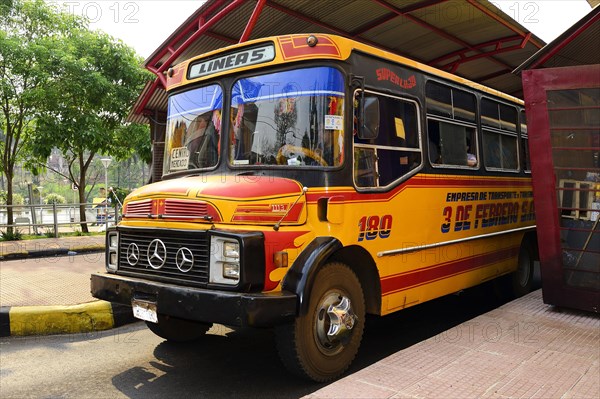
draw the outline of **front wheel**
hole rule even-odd
[[[212,327],[212,323],[205,323],[197,322],[181,319],[159,314],[158,317],[158,323],[146,322],[147,326],[154,334],[171,342],[189,342],[197,340],[203,336]]]
[[[345,264],[334,262],[326,265],[318,272],[309,299],[308,309],[305,315],[298,316],[294,323],[277,327],[276,331],[278,350],[283,363],[294,374],[319,382],[329,381],[341,375],[349,366],[357,354],[363,334],[365,318],[365,308],[364,297],[361,285],[355,273]]]

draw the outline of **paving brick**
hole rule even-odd
[[[367,381],[378,386],[395,391],[402,391],[414,385],[420,381],[428,377],[427,371],[418,367],[423,364],[420,363],[413,368],[409,365],[402,367],[379,362],[372,366],[364,369],[354,374],[357,379],[363,381]]]
[[[316,392],[304,397],[304,398],[309,399],[347,398],[348,399],[385,399],[390,398],[395,395],[396,391],[383,387],[379,386],[371,381],[363,381],[351,376],[349,376]]]
[[[598,399],[600,391],[600,368],[597,361],[586,372],[579,381],[577,381],[573,387],[562,397],[566,399],[590,398]]]
[[[598,316],[589,313],[557,309],[542,303],[541,289],[526,296],[419,343],[400,351],[325,388],[329,398],[348,398],[347,381],[354,376],[360,383],[360,394],[369,398],[368,389],[374,389],[372,397],[380,397],[389,391],[394,393],[391,398],[595,398],[600,397],[600,329]],[[321,398],[322,389],[310,395],[313,398]]]

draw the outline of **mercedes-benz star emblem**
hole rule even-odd
[[[158,270],[165,264],[167,253],[166,248],[163,242],[159,239],[154,239],[149,245],[147,250],[148,262],[150,266],[154,269]]]
[[[138,245],[134,243],[130,243],[127,249],[127,253],[126,255],[127,261],[131,266],[135,266],[138,263],[140,254]]]
[[[186,247],[182,247],[177,251],[176,256],[176,265],[180,271],[186,273],[191,270],[194,264],[194,257],[192,251]]]

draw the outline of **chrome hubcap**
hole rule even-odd
[[[316,324],[315,323],[316,332],[316,336],[320,349],[327,354],[335,354],[343,349],[343,345],[347,343],[351,336],[352,329],[354,328],[357,318],[352,308],[351,300],[347,297],[339,293],[329,293],[322,301],[318,310]]]

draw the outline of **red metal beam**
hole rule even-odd
[[[167,84],[166,78],[162,72],[158,69],[153,66],[149,66],[151,65],[147,66],[147,69],[154,73],[157,77],[163,88],[166,88],[166,82]]]
[[[228,0],[217,0],[212,4],[198,16],[194,19],[180,32],[166,43],[162,51],[155,55],[147,64],[156,67],[160,60],[165,56],[167,52],[174,52],[178,42],[193,31],[197,30],[207,17],[227,1]]]
[[[506,19],[502,18],[501,17],[484,6],[476,0],[467,0],[472,6],[476,8],[483,13],[509,29],[514,32],[523,37],[527,36],[528,32],[526,32],[509,23]],[[543,47],[545,45],[535,40],[531,40],[532,44],[534,44],[538,49]]]
[[[513,36],[475,45],[473,47],[477,49],[479,53],[474,55],[467,56],[467,53],[473,51],[469,49],[464,49],[441,56],[429,62],[432,64],[437,64],[439,68],[443,69],[448,68],[454,71],[462,64],[478,59],[483,58],[490,57],[494,55],[523,48],[527,41],[528,37],[524,38],[517,36]],[[519,43],[511,46],[504,47],[502,46],[506,43],[516,42],[518,39]],[[459,58],[446,64],[442,64],[443,61],[457,57]],[[486,51],[485,48],[493,46],[494,50]]]
[[[167,61],[162,64],[158,69],[158,72],[164,72],[179,55],[204,33],[211,27],[223,18],[231,11],[239,6],[248,0],[234,0],[211,18],[207,21],[178,47],[175,52],[170,55]]]
[[[439,35],[464,47],[473,51],[479,52],[480,51],[468,43],[448,33],[443,30],[432,25],[418,18],[406,13],[402,13],[402,10],[390,4],[383,0],[371,0],[384,7],[391,11],[403,16],[412,22],[429,30]],[[514,69],[509,65],[495,58],[490,56],[490,60],[507,69],[508,70]]]
[[[241,43],[247,41],[250,36],[255,25],[261,13],[263,8],[266,3],[266,0],[258,0],[256,5],[251,16],[239,41]]]
[[[289,9],[273,2],[269,0],[267,0],[267,5],[272,8],[301,20],[321,27],[330,30],[339,35],[349,38],[353,37],[351,33],[321,22],[320,22],[305,15]],[[399,55],[404,55],[396,50],[387,47],[377,43],[361,38],[361,42],[368,45]],[[427,62],[423,60],[417,58],[413,56],[405,56],[411,59],[426,64]]]

